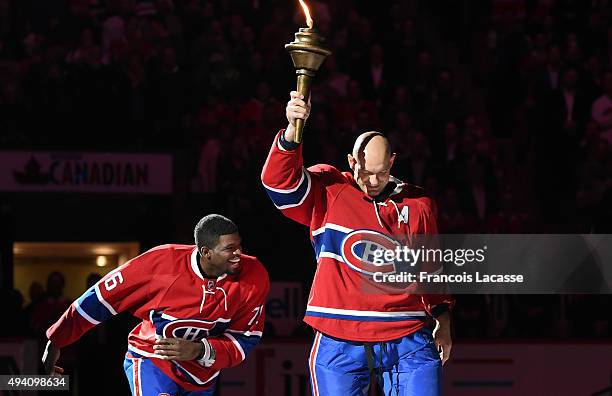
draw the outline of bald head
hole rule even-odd
[[[395,155],[391,152],[390,145],[387,138],[379,132],[373,131],[362,133],[358,136],[355,142],[352,153],[348,155],[348,159],[349,165],[354,173],[354,178],[359,187],[365,192],[371,196],[375,196],[381,193],[388,182],[390,177],[390,170],[393,164]]]
[[[375,154],[389,156],[391,155],[391,149],[387,138],[382,133],[374,131],[369,131],[358,136],[353,146],[352,155],[356,158],[358,158],[366,153],[366,152],[371,155]]]

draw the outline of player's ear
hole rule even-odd
[[[350,169],[354,171],[355,169],[356,160],[355,159],[352,155],[352,154],[349,153],[347,156],[347,158]]]
[[[390,165],[390,169],[393,165],[396,157],[396,153],[392,153],[389,161]]]
[[[211,259],[212,251],[208,247],[204,246],[203,245],[200,249],[200,253],[202,257],[206,257],[207,259]]]

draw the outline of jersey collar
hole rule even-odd
[[[385,202],[388,198],[401,192],[406,184],[399,179],[391,175],[388,183],[384,190],[376,197],[372,197],[366,193],[361,190],[359,186],[356,182],[353,176],[350,172],[342,172],[351,185],[356,189],[363,195],[365,199],[371,202]]]
[[[210,280],[210,278],[206,278],[202,272],[199,263],[199,255],[198,250],[196,245],[193,250],[190,257],[190,265],[192,270],[201,280],[206,281]],[[223,279],[228,275],[226,274],[223,274],[217,278],[216,280],[217,282]]]

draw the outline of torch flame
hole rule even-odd
[[[312,29],[313,27],[313,21],[311,17],[309,9],[304,0],[299,0],[301,6],[302,6],[304,13],[305,14],[308,27],[308,28]]]

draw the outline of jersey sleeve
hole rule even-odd
[[[265,300],[269,290],[269,279],[265,270],[263,270],[258,282],[252,286],[246,298],[243,307],[235,314],[229,327],[222,335],[208,338],[208,340],[214,349],[216,354],[215,362],[210,368],[219,370],[225,368],[235,366],[242,362],[253,348],[255,347],[262,338],[265,319]]]
[[[279,146],[280,131],[275,138],[269,154],[262,171],[261,180],[268,195],[275,206],[287,217],[304,225],[310,226],[314,209],[317,204],[325,198],[325,189],[319,174],[303,167],[302,144],[294,150],[288,151],[282,150]]]
[[[421,211],[424,238],[429,248],[438,248],[439,244],[437,239],[433,236],[438,234],[437,221],[437,212],[435,202],[429,198],[422,198],[423,207]],[[422,301],[426,311],[434,317],[441,313],[450,309],[454,306],[455,299],[449,294],[445,293],[444,285],[441,285],[441,289],[433,290],[429,293],[421,295]],[[441,273],[443,269],[442,263],[428,262],[424,262],[422,269],[429,273]]]
[[[162,253],[158,251],[149,251],[129,261],[107,274],[98,282],[82,294],[46,332],[48,339],[61,348],[76,341],[86,332],[98,324],[125,310],[147,311],[146,305],[149,301],[149,290],[152,273],[151,269],[155,261],[159,260]]]

